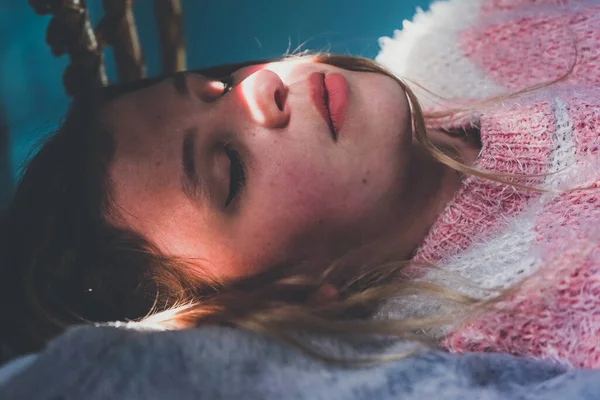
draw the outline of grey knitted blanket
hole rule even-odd
[[[600,399],[600,371],[568,369],[557,365],[500,354],[477,354],[455,355],[433,350],[423,350],[405,359],[375,366],[356,368],[346,368],[325,363],[311,358],[291,347],[274,340],[247,332],[225,328],[206,328],[169,332],[156,332],[108,327],[84,327],[71,330],[50,344],[32,365],[0,387],[0,399],[129,399],[338,399],[357,400],[400,399],[431,400],[498,399]],[[405,351],[414,345],[376,342],[351,346],[332,341],[314,341],[330,354],[352,357]]]

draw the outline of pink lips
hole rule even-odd
[[[345,121],[348,105],[348,93],[349,91],[347,82],[343,75],[336,73],[326,74],[315,72],[308,77],[309,83],[311,90],[311,98],[317,109],[329,127],[335,140],[337,139]]]

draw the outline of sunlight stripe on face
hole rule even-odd
[[[308,57],[304,56],[296,59],[290,59],[278,62],[269,63],[265,65],[263,69],[269,70],[277,74],[284,83],[284,84],[289,85],[293,82],[290,81],[290,76],[294,69],[300,64],[312,63],[316,61],[316,57]]]
[[[225,85],[223,82],[217,80],[213,80],[208,83],[208,86],[213,90],[222,92],[224,91],[226,86]]]
[[[291,84],[290,77],[294,69],[300,64],[314,62],[315,58],[313,57],[305,57],[301,58],[271,63],[265,65],[243,80],[241,84],[241,89],[242,95],[253,118],[257,122],[262,124],[267,120],[259,105],[256,100],[258,96],[256,94],[259,89],[258,85],[256,72],[265,69],[277,74],[282,81],[287,85]]]
[[[253,118],[257,123],[262,124],[267,120],[264,114],[261,110],[256,99],[257,99],[256,91],[261,89],[258,87],[257,78],[257,74],[253,74],[244,80],[241,85],[241,91],[244,99]]]

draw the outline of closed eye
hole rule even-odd
[[[244,188],[246,181],[246,171],[239,152],[230,145],[225,145],[225,152],[230,162],[230,179],[229,190],[225,205],[227,207],[235,200],[239,193]]]

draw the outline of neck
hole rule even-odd
[[[462,182],[462,174],[432,158],[421,146],[414,142],[412,155],[407,180],[406,188],[411,188],[404,193],[400,221],[396,226],[398,230],[395,243],[400,243],[399,256],[403,259],[410,259],[414,252],[423,241],[431,227],[444,210],[446,206],[454,197]],[[451,146],[457,150],[464,161],[468,166],[474,162],[479,149],[467,144],[454,142],[451,138],[438,141],[432,136],[433,141],[440,147]]]

